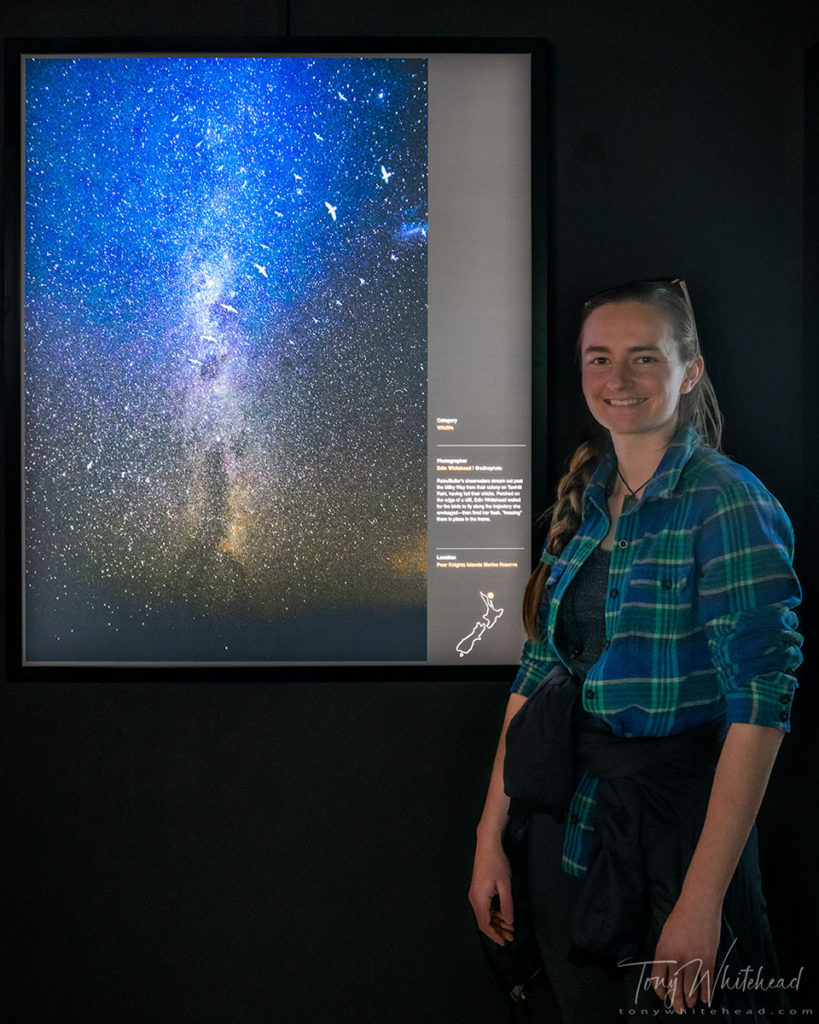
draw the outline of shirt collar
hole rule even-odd
[[[643,499],[669,496],[676,488],[682,471],[696,447],[702,443],[699,434],[689,421],[678,427],[655,472],[647,484],[643,493]],[[594,471],[584,493],[584,508],[589,501],[605,512],[608,507],[609,485],[612,477],[616,471],[616,455],[609,451],[601,460]]]

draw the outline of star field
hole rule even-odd
[[[411,660],[425,657],[427,109],[425,60],[372,58],[124,58],[28,59],[26,68],[25,309],[26,637],[30,660]]]

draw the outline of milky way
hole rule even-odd
[[[29,660],[421,660],[425,657],[427,108],[426,61],[412,58],[29,58],[26,69],[25,304],[26,637]]]

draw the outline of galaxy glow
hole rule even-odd
[[[29,57],[25,63],[25,328],[25,658],[31,662],[423,661],[426,655],[427,155],[427,61],[412,57]]]

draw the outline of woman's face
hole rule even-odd
[[[591,415],[613,435],[654,435],[668,440],[676,429],[679,397],[691,390],[702,373],[703,361],[699,356],[687,365],[681,359],[667,317],[654,306],[636,301],[605,304],[592,312],[584,322],[581,338],[582,386]]]

